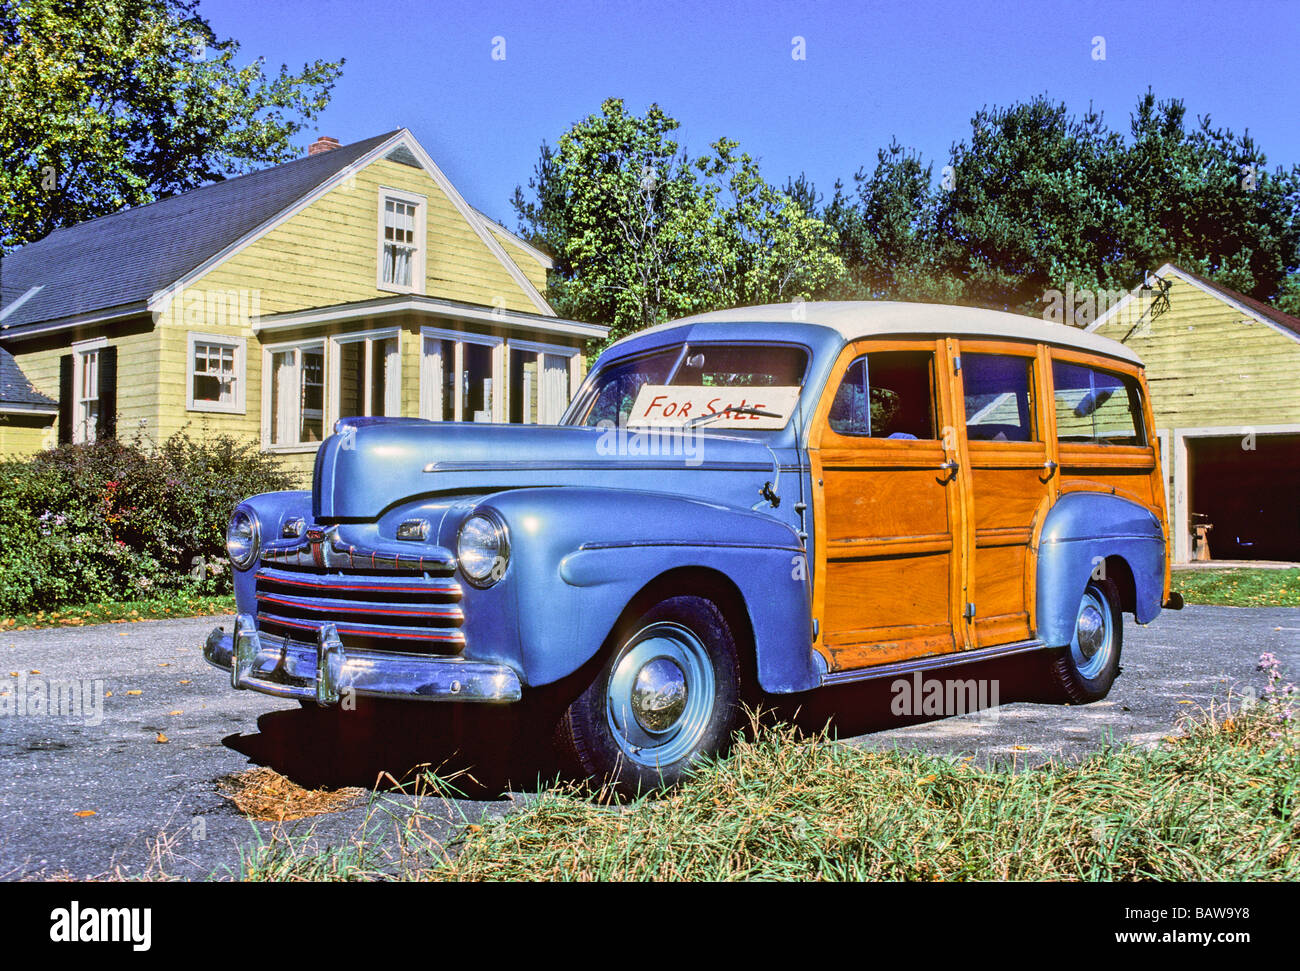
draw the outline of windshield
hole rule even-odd
[[[738,422],[755,429],[783,427],[791,413],[807,367],[808,353],[802,346],[767,344],[698,344],[680,344],[635,357],[619,359],[602,366],[570,414],[568,424],[595,426],[642,424],[684,424],[707,421],[722,427],[735,427]]]

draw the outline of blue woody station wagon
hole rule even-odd
[[[1170,595],[1165,496],[1143,365],[1125,345],[1075,329],[1006,313],[957,307],[873,302],[781,305],[711,313],[653,328],[613,344],[597,361],[558,426],[485,425],[390,418],[344,418],[318,452],[311,491],[257,495],[236,508],[227,534],[239,609],[233,632],[213,630],[204,656],[230,672],[234,686],[328,706],[349,694],[416,701],[525,702],[543,686],[569,685],[556,739],[580,770],[630,789],[674,782],[698,754],[719,750],[731,736],[741,698],[798,692],[1032,651],[1049,651],[1054,692],[1063,703],[1104,698],[1119,670],[1123,611],[1145,624],[1182,600]]]

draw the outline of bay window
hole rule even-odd
[[[334,417],[373,416],[396,416],[400,414],[399,339],[397,330],[334,337],[333,359],[337,362],[331,382]]]
[[[277,345],[266,348],[263,375],[268,388],[264,396],[263,422],[266,442],[270,447],[287,447],[313,445],[323,440],[325,429],[324,403],[325,379],[325,347],[323,341],[318,340],[295,345]]]
[[[510,422],[528,424],[557,424],[569,402],[571,383],[571,364],[577,353],[577,349],[512,340],[509,345],[510,377],[509,391],[510,401]]]
[[[502,372],[503,340],[494,336],[422,328],[421,393],[420,417],[438,421],[494,422],[503,420]]]

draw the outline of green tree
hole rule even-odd
[[[598,113],[581,120],[563,134],[554,153],[545,144],[530,187],[536,199],[529,201],[518,187],[513,201],[524,231],[558,255],[557,267],[549,280],[548,294],[561,314],[610,324],[612,339],[698,308],[707,283],[710,202],[687,158],[670,135],[680,124],[653,104],[641,118],[626,111],[621,100],[609,98]]]
[[[895,139],[888,147],[878,151],[876,164],[870,174],[862,167],[853,175],[854,189],[851,195],[838,180],[833,197],[820,215],[837,233],[841,255],[849,270],[834,295],[847,299],[886,299],[952,303],[961,300],[964,280],[955,267],[961,255],[952,242],[937,231],[936,218],[939,191],[932,181],[932,166],[924,163],[916,151],[906,150]]]
[[[1284,312],[1296,316],[1300,316],[1300,271],[1294,271],[1285,278],[1280,287],[1278,296],[1274,302],[1277,307]]]
[[[58,228],[296,157],[290,139],[323,109],[344,62],[316,61],[293,74],[285,66],[269,77],[260,59],[238,67],[239,43],[219,38],[199,14],[197,0],[112,0],[94,5],[55,0],[0,0],[0,245],[9,248],[37,239]]]
[[[715,305],[753,305],[813,298],[844,278],[846,268],[838,254],[835,231],[807,211],[803,203],[763,180],[757,164],[747,153],[737,154],[738,142],[723,138],[712,144],[712,155],[698,159],[695,165],[712,186],[708,192],[716,207],[712,234],[714,275],[723,285],[714,291]]]
[[[1263,301],[1282,297],[1285,279],[1300,266],[1300,167],[1268,169],[1267,158],[1247,132],[1239,136],[1225,129],[1215,128],[1207,116],[1188,129],[1181,100],[1158,101],[1149,90],[1139,101],[1131,117],[1131,143],[1122,154],[1116,179],[1122,211],[1122,254],[1115,267],[1115,278],[1130,282],[1169,260]]]
[[[642,117],[628,112],[620,99],[608,99],[598,112],[576,123],[562,135],[555,150],[544,143],[527,191],[518,186],[512,200],[522,233],[556,254],[556,266],[548,282],[548,298],[563,315],[609,324],[611,340],[673,318],[720,307],[809,297],[843,274],[831,232],[798,203],[764,182],[752,157],[736,153],[737,143],[723,138],[713,144],[711,152],[693,160],[670,136],[680,124],[653,103]]]
[[[1122,138],[1105,126],[1100,115],[1090,110],[1079,119],[1069,114],[1065,106],[1041,97],[1006,108],[981,109],[972,119],[970,140],[954,145],[950,155],[951,188],[938,196],[936,214],[937,233],[961,250],[968,302],[1041,313],[1043,292],[1069,283],[1095,290],[1109,279],[1108,266],[1124,248],[1119,233],[1123,206],[1115,191],[1116,160],[1122,151]]]

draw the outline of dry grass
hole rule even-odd
[[[367,790],[359,788],[322,789],[310,790],[302,787],[266,766],[224,777],[218,783],[221,793],[235,804],[241,814],[252,820],[270,822],[285,822],[323,814],[343,811],[358,805],[367,798]]]
[[[814,880],[1300,880],[1300,720],[1280,701],[1252,704],[1247,701],[1191,715],[1158,746],[1110,745],[1084,758],[1028,769],[906,750],[870,752],[778,725],[736,742],[729,757],[705,764],[678,789],[624,803],[581,786],[554,786],[498,820],[463,818],[437,841],[421,825],[458,808],[435,775],[426,775],[433,806],[374,816],[353,839],[327,847],[296,836],[278,836],[244,856],[235,878],[247,880],[657,881]],[[376,823],[395,832],[398,853],[378,844]]]

